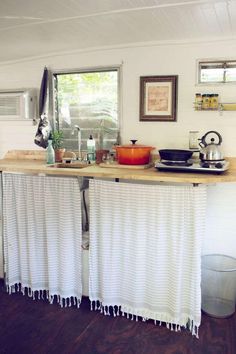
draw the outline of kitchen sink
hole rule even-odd
[[[60,162],[62,163],[57,163],[50,165],[48,165],[48,167],[53,168],[72,168],[79,169],[87,167],[92,166],[91,164],[80,162],[72,162],[68,163]]]

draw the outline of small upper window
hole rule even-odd
[[[229,61],[199,61],[198,64],[198,82],[199,84],[208,83],[236,83],[236,60],[233,60]]]

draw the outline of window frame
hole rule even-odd
[[[53,102],[53,112],[52,116],[53,120],[53,125],[54,129],[59,129],[59,123],[58,102],[56,96],[57,87],[56,86],[56,76],[59,75],[87,73],[98,72],[112,71],[116,70],[117,72],[118,82],[117,81],[118,86],[117,89],[118,93],[117,98],[117,110],[118,122],[118,126],[117,128],[121,135],[122,119],[122,104],[121,106],[122,99],[121,101],[122,94],[121,90],[122,76],[122,66],[123,65],[119,64],[118,65],[106,66],[91,67],[72,69],[62,69],[52,71],[52,80]]]
[[[198,59],[196,65],[196,86],[210,86],[215,85],[213,86],[232,85],[236,85],[236,80],[234,81],[225,81],[205,82],[201,82],[201,65],[202,67],[205,63],[206,66],[211,64],[220,65],[223,69],[223,66],[226,66],[227,68],[227,64],[234,63],[236,68],[236,60],[235,58],[231,59],[221,59],[217,58],[217,59],[212,58],[210,59]]]

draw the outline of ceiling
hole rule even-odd
[[[0,63],[50,55],[52,53],[58,53],[78,51],[91,48],[119,46],[142,43],[157,43],[165,41],[177,42],[182,41],[197,41],[213,39],[225,39],[236,38],[236,0],[198,0],[192,1],[184,0],[180,1],[174,0],[81,0],[0,0]]]

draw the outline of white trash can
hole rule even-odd
[[[231,257],[226,255],[214,254],[210,254],[202,256],[202,274],[201,283],[202,299],[202,303],[201,307],[203,312],[213,317],[221,318],[225,318],[229,317],[234,314],[235,310],[236,290],[236,258]]]

